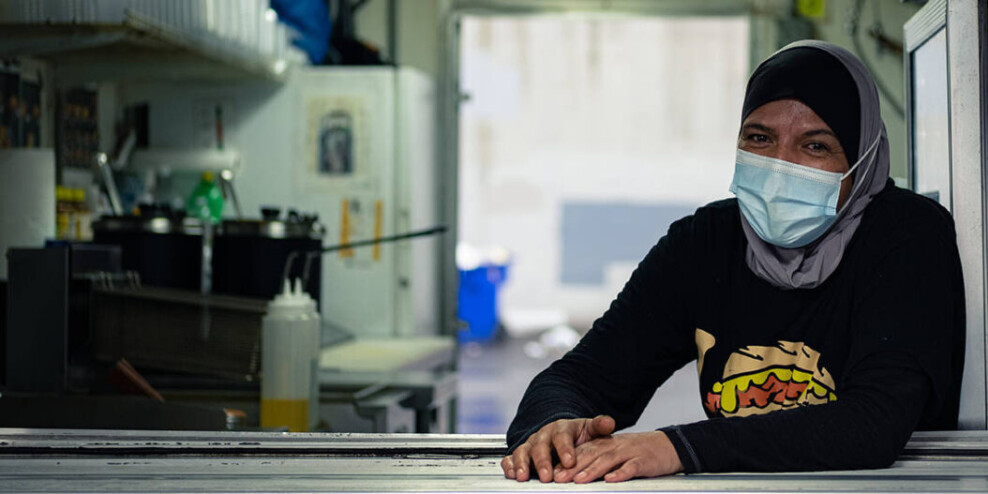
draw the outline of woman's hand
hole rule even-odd
[[[561,468],[570,469],[578,466],[576,448],[590,441],[611,434],[615,427],[614,418],[603,415],[591,419],[562,419],[548,424],[530,436],[526,442],[516,448],[511,456],[504,457],[501,463],[505,478],[526,481],[531,478],[530,469],[533,463],[539,479],[544,483],[554,480],[552,454],[554,450],[559,459]]]
[[[603,477],[606,482],[619,482],[638,477],[654,477],[672,474],[682,471],[683,467],[672,443],[662,431],[626,434],[599,438],[586,442],[576,448],[577,461],[573,467],[556,466],[553,477],[554,482],[564,482],[587,483]]]

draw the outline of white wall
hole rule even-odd
[[[268,204],[268,197],[291,197],[292,182],[285,177],[290,177],[295,124],[294,111],[297,89],[293,84],[278,85],[255,81],[236,84],[156,83],[121,85],[118,90],[120,109],[132,103],[148,102],[149,106],[149,141],[152,148],[201,148],[215,145],[212,139],[213,128],[200,126],[200,112],[222,105],[225,147],[239,151],[244,159],[243,173],[236,178],[236,186],[241,205],[246,215],[257,217],[261,205]],[[291,206],[303,209],[312,208],[313,204],[298,203]],[[213,121],[210,111],[207,120]]]

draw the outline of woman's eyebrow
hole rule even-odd
[[[742,130],[758,130],[767,133],[772,134],[776,133],[774,129],[763,124],[759,123],[753,123],[747,123],[742,126]]]
[[[831,130],[824,128],[820,128],[818,129],[813,129],[803,133],[803,137],[810,137],[818,135],[827,135],[837,139],[837,137]]]

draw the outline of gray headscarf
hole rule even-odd
[[[846,69],[853,79],[858,91],[860,103],[860,133],[856,155],[862,162],[854,173],[852,190],[831,228],[816,241],[802,248],[781,248],[765,242],[753,230],[743,215],[739,215],[747,241],[746,263],[755,275],[781,289],[815,288],[824,282],[837,268],[845,251],[860,223],[863,212],[874,196],[885,187],[889,176],[889,151],[887,135],[880,113],[879,98],[874,81],[863,64],[850,52],[833,44],[814,40],[804,40],[787,45],[761,64],[792,48],[807,47],[819,49],[836,58]]]

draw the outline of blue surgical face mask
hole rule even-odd
[[[740,210],[758,236],[766,242],[784,248],[798,248],[808,245],[821,236],[836,220],[839,195],[842,181],[848,178],[875,146],[871,146],[847,173],[830,172],[748,152],[738,149],[734,177],[729,190],[737,197]]]

